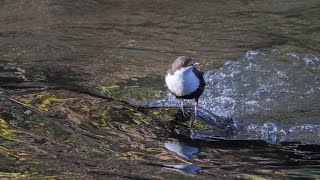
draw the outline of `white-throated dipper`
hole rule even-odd
[[[176,98],[181,100],[181,109],[184,116],[185,116],[185,110],[184,112],[183,101],[185,99],[195,99],[194,104],[195,118],[197,117],[198,105],[198,100],[205,88],[205,82],[202,73],[193,66],[199,65],[201,63],[196,63],[189,57],[183,56],[179,56],[173,63],[171,67],[167,72],[165,77],[165,81],[167,86],[169,90]],[[192,118],[188,127],[192,127],[193,123],[193,119]]]

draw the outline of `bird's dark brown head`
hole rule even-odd
[[[181,56],[177,58],[173,63],[171,67],[171,72],[175,72],[175,71],[180,69],[180,68],[192,66],[200,64],[198,63],[194,63],[192,59],[189,57],[185,56]]]

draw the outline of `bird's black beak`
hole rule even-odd
[[[187,66],[194,66],[201,65],[201,63],[195,62],[191,62],[187,64],[189,65]]]
[[[200,65],[201,65],[201,63],[190,61],[188,61],[185,67],[195,66]]]
[[[191,66],[196,66],[201,65],[201,63],[195,62],[191,64],[193,65]]]

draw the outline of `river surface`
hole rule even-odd
[[[0,1],[0,153],[0,178],[80,178],[93,179],[98,178],[131,179],[139,178],[206,179],[213,176],[223,179],[248,179],[265,178],[282,179],[299,178],[320,179],[320,149],[320,0],[297,1],[291,0],[257,1],[253,0],[235,1],[180,1],[158,0],[153,1],[97,0],[74,1],[64,0],[30,1],[18,0],[14,1]],[[200,120],[196,122],[194,131],[187,128],[187,118],[181,116],[177,102],[165,89],[163,75],[177,56],[188,55],[203,65],[198,68],[205,73],[207,87],[200,101]],[[188,108],[188,113],[193,114],[192,108]]]

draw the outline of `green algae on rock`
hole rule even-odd
[[[85,162],[90,163],[93,158],[95,161],[93,167],[97,168],[98,164],[108,161],[108,166],[113,166],[110,160],[115,161],[115,165],[122,161],[127,160],[131,151],[140,154],[139,156],[148,157],[149,150],[144,151],[146,144],[152,147],[156,146],[154,138],[158,138],[168,133],[171,128],[170,125],[174,120],[174,115],[178,110],[174,108],[157,110],[133,106],[125,102],[112,100],[107,98],[99,98],[85,94],[81,94],[70,91],[56,90],[50,90],[34,93],[11,95],[0,103],[0,117],[12,118],[13,126],[13,130],[9,131],[7,122],[1,119],[1,137],[11,142],[13,136],[7,132],[13,133],[18,129],[25,133],[18,133],[13,137],[19,141],[14,151],[19,153],[12,153],[6,149],[2,148],[1,154],[6,152],[11,157],[24,157],[25,168],[30,167],[29,163],[42,165],[42,169],[32,168],[31,175],[25,177],[43,177],[37,174],[53,175],[60,178],[67,177],[74,177],[73,172],[69,175],[59,175],[55,173],[54,168],[60,169],[59,172],[76,171],[88,177],[93,176],[80,169],[75,167],[71,169],[68,163]],[[15,165],[11,165],[14,173],[9,176],[17,176],[23,172],[19,172],[20,166]],[[10,172],[4,169],[4,173],[3,177],[7,177]],[[55,157],[64,157],[61,159],[49,158],[43,158],[44,156]],[[87,156],[91,157],[88,159],[82,159]],[[166,120],[162,120],[163,117],[167,117]],[[169,127],[164,130],[163,127]]]
[[[110,86],[99,86],[98,89],[101,93],[107,97],[114,98],[114,99],[123,100],[128,102],[132,104],[143,105],[148,105],[151,98],[152,99],[159,99],[164,95],[162,90],[153,89],[153,88],[134,86],[126,86],[112,85]]]

